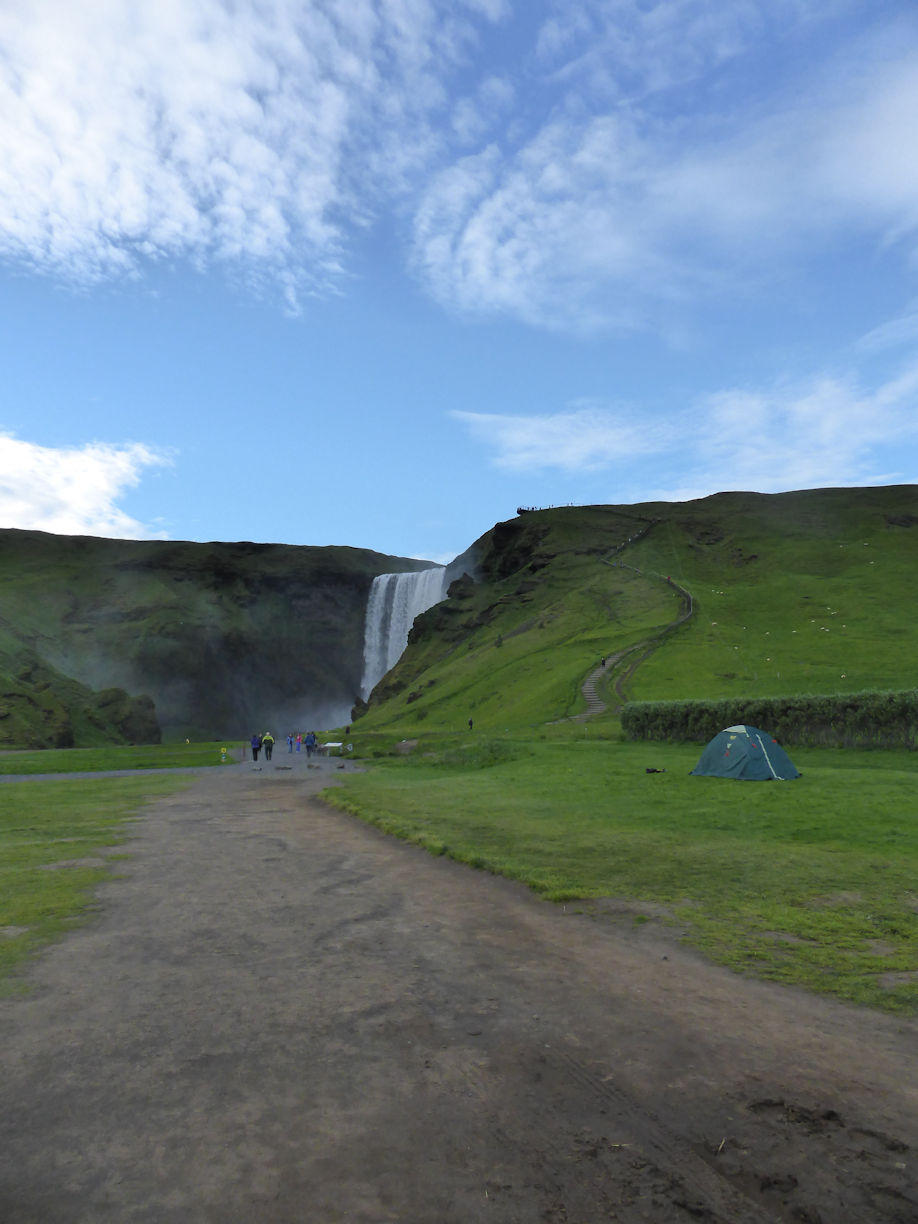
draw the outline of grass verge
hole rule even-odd
[[[124,770],[214,766],[222,763],[222,749],[227,748],[227,760],[234,760],[233,753],[238,751],[238,745],[224,741],[215,743],[204,743],[100,747],[76,749],[11,750],[0,753],[0,774],[15,775]]]
[[[583,740],[477,742],[471,738],[402,761],[379,761],[368,773],[348,777],[346,786],[326,794],[328,800],[389,832],[466,863],[513,878],[553,901],[611,897],[653,905],[688,943],[739,972],[788,983],[890,1011],[918,1013],[918,823],[914,815],[915,762],[908,753],[808,749],[791,754],[804,777],[787,783],[748,783],[688,776],[701,750],[691,745],[621,744]]]
[[[173,776],[95,780],[79,779],[63,784],[56,782],[10,782],[0,787],[0,997],[21,988],[13,974],[40,948],[84,920],[95,909],[94,888],[112,875],[109,862],[123,859],[125,855],[110,852],[124,842],[129,822],[146,802],[181,788],[186,782]]]

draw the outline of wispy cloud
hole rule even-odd
[[[251,284],[279,284],[292,310],[304,294],[339,291],[347,282],[352,236],[396,204],[413,218],[410,261],[429,293],[449,308],[561,328],[655,328],[671,313],[794,266],[845,236],[918,251],[918,167],[903,151],[918,145],[918,18],[906,8],[849,28],[843,19],[855,0],[657,0],[545,0],[533,7],[497,0],[171,0],[156,5],[117,0],[35,0],[0,7],[0,258],[83,285],[114,276],[138,276],[146,261],[184,259],[202,267],[217,263]],[[494,25],[513,16],[512,52],[503,50]]]
[[[818,6],[799,0],[778,4],[779,14],[753,0],[719,9],[691,0],[643,6],[621,0],[577,4],[542,28],[542,57],[554,64],[555,106],[522,140],[510,134],[434,175],[416,212],[414,253],[418,271],[440,301],[470,312],[513,314],[535,324],[563,327],[654,327],[674,304],[684,306],[789,274],[811,256],[829,252],[838,241],[862,240],[876,248],[899,242],[907,253],[918,251],[918,168],[901,150],[918,145],[918,21],[904,18],[853,43],[833,43],[815,71],[791,72],[741,88],[742,69],[761,73],[762,63],[743,59],[763,32],[773,37],[781,16],[801,30],[816,22]],[[731,63],[730,109],[725,111],[713,67]],[[821,13],[821,20],[848,6],[840,2]]]
[[[856,349],[865,353],[877,353],[900,347],[918,348],[918,303],[912,303],[906,312],[873,328],[856,342]]]
[[[500,19],[504,0],[461,0],[444,11],[438,0],[354,0],[347,4],[303,3],[299,0],[196,0],[141,5],[129,0],[33,0],[28,4],[4,5],[0,16],[0,256],[81,283],[137,272],[144,259],[182,258],[222,262],[250,277],[268,275],[284,285],[291,303],[301,290],[329,289],[339,283],[349,227],[360,226],[417,165],[426,161],[433,138],[425,117],[443,102],[442,76],[475,43],[472,22]]]
[[[918,359],[871,389],[853,376],[825,376],[761,388],[729,388],[697,399],[689,411],[659,415],[648,425],[635,410],[582,407],[546,415],[494,415],[460,412],[450,414],[490,453],[492,464],[508,472],[538,474],[556,470],[569,476],[611,472],[617,489],[632,483],[640,500],[649,496],[677,500],[707,495],[722,489],[746,489],[771,492],[797,488],[913,481],[918,473],[900,470],[900,447],[918,442]],[[663,473],[679,471],[678,481],[667,483]]]
[[[918,439],[918,415],[914,412],[918,393],[918,360],[893,377],[870,389],[853,376],[823,376],[800,383],[779,384],[763,390],[735,389],[718,392],[700,405],[705,444],[696,448],[689,465],[693,482],[709,491],[728,487],[771,492],[795,488],[911,481],[916,473],[900,471],[899,447]]]
[[[469,146],[478,143],[494,130],[495,125],[509,112],[515,100],[515,92],[512,82],[505,77],[489,76],[479,84],[473,95],[462,96],[454,104],[451,117],[451,126],[460,146]]]
[[[630,120],[607,115],[576,126],[562,119],[547,125],[510,160],[494,145],[456,164],[435,179],[418,210],[415,228],[416,264],[439,301],[472,312],[505,312],[535,324],[633,327],[645,320],[648,297],[685,296],[685,278],[677,253],[668,251],[649,201],[654,179],[648,152]]]
[[[0,523],[3,527],[46,531],[61,534],[84,534],[117,538],[152,538],[158,533],[125,513],[117,504],[125,492],[138,484],[145,469],[169,463],[171,457],[141,444],[114,445],[95,443],[73,448],[49,448],[18,439],[8,434],[0,434]]]
[[[801,19],[809,5],[806,0],[772,0],[766,7],[754,0],[734,0],[730,5],[712,6],[708,0],[662,0],[650,6],[630,0],[555,0],[538,36],[537,50],[540,60],[556,79],[573,81],[604,97],[619,98],[643,97],[695,80],[740,54],[774,22],[791,24]],[[825,0],[824,11],[832,0]]]
[[[663,426],[640,422],[633,412],[615,411],[595,405],[581,405],[554,414],[532,415],[505,415],[455,411],[450,414],[491,451],[494,465],[510,472],[532,472],[557,469],[567,473],[591,472],[628,462],[662,449],[664,429],[672,442],[672,423]]]

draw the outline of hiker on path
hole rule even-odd
[[[310,731],[306,736],[305,741],[307,756],[311,757],[317,746],[317,738],[314,731]]]
[[[253,761],[257,761],[259,752],[262,745],[262,738],[257,734],[253,734],[250,741],[252,752]]]
[[[288,753],[293,753],[293,748],[294,738],[291,732],[287,737]]]
[[[273,751],[274,742],[274,738],[270,731],[262,735],[261,744],[264,749],[266,760],[271,760]]]
[[[302,747],[303,737],[302,733],[297,733],[296,738],[296,752],[299,753]]]

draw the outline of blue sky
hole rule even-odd
[[[351,545],[445,561],[522,505],[682,500],[726,489],[763,490],[918,481],[918,6],[907,0],[151,0],[7,0],[0,11],[0,525],[96,535]]]

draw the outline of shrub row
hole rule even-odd
[[[766,729],[785,745],[897,748],[915,749],[918,738],[918,689],[898,691],[869,691],[861,693],[704,701],[632,702],[622,707],[622,731],[629,740],[662,740],[706,742],[725,727],[744,723]]]

